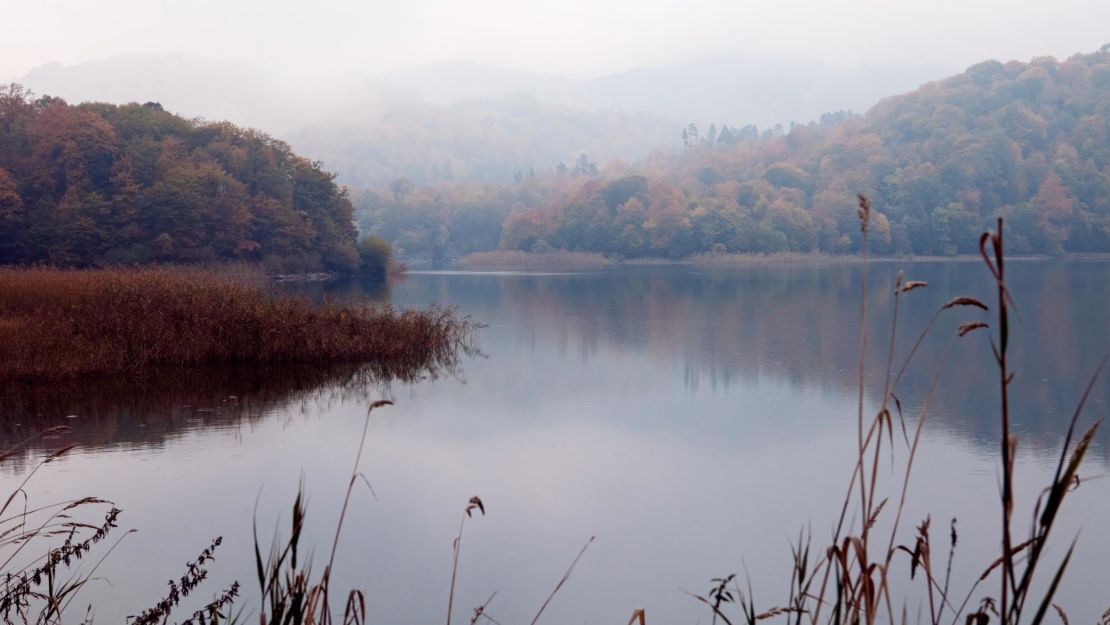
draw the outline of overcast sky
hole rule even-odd
[[[379,71],[404,65],[465,59],[578,77],[591,77],[641,66],[653,66],[709,54],[736,51],[816,57],[842,66],[877,62],[926,63],[960,68],[987,58],[1026,60],[1042,54],[1064,58],[1075,52],[1090,52],[1110,41],[1110,0],[927,0],[903,1],[855,0],[565,0],[534,2],[523,0],[95,0],[0,0],[5,24],[0,39],[0,77],[16,78],[38,65],[56,61],[67,65],[127,52],[155,50],[183,51],[300,71]]]

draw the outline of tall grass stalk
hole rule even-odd
[[[356,457],[339,516],[327,566],[325,568],[320,584],[322,588],[322,601],[321,610],[324,615],[330,614],[329,595],[330,581],[342,529],[354,487],[361,476],[373,494],[373,490],[369,482],[360,471],[360,467],[368,431],[371,413],[377,408],[392,405],[392,401],[386,400],[379,400],[370,404],[367,411]],[[352,594],[348,600],[348,610],[356,607],[350,603],[357,598]],[[358,600],[360,605],[364,604],[364,600],[358,595]],[[325,617],[321,621],[322,625],[327,622]],[[361,611],[365,613],[364,606]]]
[[[450,625],[452,619],[453,607],[457,577],[459,559],[461,550],[462,538],[466,520],[471,517],[473,512],[477,509],[483,517],[485,514],[484,502],[478,497],[473,495],[468,502],[460,521],[458,534],[454,540],[452,551],[453,559],[446,620],[446,624]]]
[[[307,511],[302,484],[293,503],[291,531],[289,538],[282,541],[276,534],[273,538],[268,558],[263,561],[256,529],[254,543],[256,574],[263,605],[258,616],[260,625],[329,625],[336,621],[330,601],[331,584],[336,554],[355,485],[361,478],[373,494],[369,483],[360,468],[373,410],[393,404],[387,400],[371,402],[367,410],[357,452],[338,519],[327,564],[319,578],[314,578],[310,565],[299,558],[301,538]],[[348,593],[339,621],[345,625],[362,625],[366,619],[366,602],[364,593],[358,589],[351,589]]]
[[[591,536],[583,546],[553,590],[544,602],[529,625],[536,625],[544,611],[558,592],[570,577],[575,567],[590,545],[595,540],[596,536]]]
[[[865,418],[865,357],[868,339],[868,263],[863,264],[861,289],[856,458],[831,541],[823,550],[812,550],[812,535],[802,532],[791,547],[793,562],[787,602],[758,613],[750,587],[744,592],[732,575],[713,579],[710,594],[695,597],[711,608],[713,620],[726,619],[726,604],[736,604],[748,625],[778,616],[795,625],[873,625],[880,620],[897,623],[895,606],[900,602],[904,623],[909,595],[902,597],[903,586],[895,586],[894,571],[907,563],[910,583],[920,577],[929,625],[966,620],[968,625],[1040,625],[1051,607],[1063,618],[1067,614],[1052,602],[1074,550],[1074,540],[1062,558],[1046,575],[1052,575],[1038,592],[1033,582],[1044,567],[1043,555],[1067,495],[1077,486],[1076,473],[1100,423],[1096,421],[1077,436],[1079,418],[1106,361],[1098,367],[1072,415],[1052,480],[1033,506],[1030,536],[1016,545],[1013,532],[1016,437],[1011,430],[1009,388],[1015,379],[1007,356],[1010,343],[1010,310],[1015,306],[1006,282],[1003,222],[999,219],[996,231],[984,233],[979,247],[996,292],[996,334],[989,342],[996,363],[999,386],[1001,484],[999,498],[1002,523],[999,529],[998,557],[984,568],[958,605],[952,598],[950,585],[957,540],[955,518],[950,525],[946,567],[935,566],[930,516],[918,523],[912,536],[900,538],[903,516],[911,495],[910,484],[933,397],[950,354],[961,339],[991,326],[983,318],[963,321],[948,338],[912,427],[908,428],[896,390],[922,344],[944,312],[962,310],[988,312],[988,306],[975,298],[958,295],[932,313],[897,369],[893,368],[901,302],[910,292],[929,286],[924,282],[904,279],[900,272],[893,287],[892,319],[880,400],[873,418]],[[893,412],[898,414],[905,453],[898,490],[885,496],[879,488],[879,465],[888,456],[893,460],[896,450]],[[870,202],[860,195],[859,208],[863,260],[867,260],[867,236]],[[979,587],[996,574],[999,594],[980,596],[978,610],[968,608]],[[874,529],[885,522],[890,538],[879,546],[874,539]],[[859,519],[848,520],[853,505],[859,512]]]

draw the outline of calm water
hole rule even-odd
[[[849,475],[854,444],[860,266],[836,265],[744,268],[632,267],[589,273],[535,275],[446,273],[413,274],[388,289],[330,284],[331,297],[367,297],[399,306],[451,304],[488,326],[480,332],[480,354],[464,358],[458,371],[409,386],[362,379],[348,370],[225,370],[164,373],[142,384],[99,381],[48,389],[9,389],[0,434],[3,448],[50,424],[67,424],[72,430],[0,465],[0,484],[8,493],[44,453],[70,442],[78,445],[68,456],[39,470],[29,489],[32,506],[91,494],[113,500],[124,510],[121,526],[135,529],[105,562],[84,600],[96,600],[98,622],[115,622],[156,602],[168,581],[216,535],[225,537],[201,601],[234,578],[244,582],[244,606],[258,606],[250,544],[253,517],[265,542],[279,520],[283,532],[298,480],[303,478],[310,502],[308,531],[322,569],[369,401],[388,396],[397,404],[373,413],[363,468],[378,496],[358,487],[335,570],[339,586],[365,588],[373,623],[442,623],[451,567],[451,544],[467,499],[480,494],[489,515],[467,521],[455,609],[460,622],[496,589],[488,614],[505,624],[528,622],[588,537],[598,536],[544,616],[546,623],[623,623],[641,605],[652,623],[705,623],[709,615],[682,590],[703,593],[711,577],[750,570],[759,607],[768,608],[785,596],[790,540],[807,524],[820,541],[830,534]],[[1015,423],[1020,436],[1019,491],[1022,511],[1048,480],[1067,420],[1091,372],[1110,347],[1110,262],[1013,262],[1011,285],[1022,318],[1015,330]],[[907,508],[906,539],[925,513],[932,513],[935,544],[946,546],[948,522],[956,516],[960,534],[953,586],[962,589],[993,559],[997,517],[997,388],[985,332],[955,342],[933,402]],[[1068,538],[1083,530],[1060,600],[1075,623],[1093,622],[1110,601],[1110,528],[1109,431],[1099,435],[1051,555],[1056,560]],[[873,331],[868,352],[872,407],[881,388],[891,289],[898,268],[931,286],[911,293],[901,313],[898,353],[903,354],[933,310],[956,294],[993,299],[980,263],[872,264]],[[898,393],[911,426],[957,323],[982,318],[968,309],[943,315]],[[1084,423],[1110,415],[1110,382],[1097,384]],[[894,495],[895,470],[883,470],[883,487]]]

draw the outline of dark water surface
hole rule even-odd
[[[0,465],[0,485],[9,493],[42,456],[67,443],[78,445],[69,455],[40,469],[28,489],[32,506],[89,495],[110,499],[122,508],[121,528],[136,528],[103,564],[82,602],[95,601],[97,622],[114,623],[155,603],[171,578],[215,536],[225,537],[199,602],[233,579],[242,580],[247,610],[258,606],[251,541],[253,517],[264,540],[286,525],[298,480],[303,479],[309,500],[309,533],[317,569],[323,569],[369,401],[388,396],[397,405],[373,412],[362,469],[378,494],[358,486],[336,563],[337,586],[364,588],[372,623],[423,624],[444,622],[454,534],[469,496],[481,495],[489,515],[467,521],[456,596],[457,622],[497,590],[488,612],[502,624],[528,623],[587,538],[598,536],[542,619],[547,623],[624,623],[635,607],[645,607],[649,623],[706,623],[710,614],[681,590],[704,593],[712,576],[750,571],[759,609],[783,601],[789,580],[789,542],[804,525],[824,542],[836,518],[855,456],[860,265],[832,264],[706,269],[674,266],[626,267],[591,273],[512,274],[416,273],[387,289],[350,284],[327,285],[328,297],[367,297],[399,306],[453,305],[482,323],[478,355],[465,357],[456,374],[432,376],[416,385],[387,384],[346,368],[323,370],[249,368],[163,372],[142,383],[104,380],[6,392],[0,436],[4,449],[37,430],[64,423],[71,429]],[[1068,419],[1090,375],[1110,346],[1110,262],[1106,261],[1014,261],[1008,268],[1021,322],[1015,322],[1013,418],[1019,438],[1017,533],[1025,534],[1031,501],[1049,480]],[[935,541],[946,553],[949,521],[956,516],[960,535],[952,586],[962,591],[997,556],[998,390],[986,335],[980,331],[954,343],[933,397],[906,509],[903,538],[929,512]],[[1110,431],[1099,434],[1048,558],[1055,563],[1077,531],[1080,543],[1058,600],[1075,623],[1092,623],[1110,603]],[[881,398],[894,275],[931,282],[902,302],[896,353],[899,361],[936,308],[955,295],[971,295],[993,304],[993,292],[980,263],[872,263],[868,414]],[[911,432],[938,364],[959,322],[990,318],[970,308],[944,313],[897,391]],[[1083,423],[1110,416],[1110,382],[1104,378],[1094,389]],[[898,461],[880,471],[880,488],[895,498],[906,444],[895,439]]]

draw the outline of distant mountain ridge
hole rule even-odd
[[[338,173],[340,182],[354,186],[383,186],[404,177],[419,185],[446,182],[509,182],[518,174],[549,171],[560,163],[569,164],[585,152],[594,162],[641,159],[656,148],[679,146],[681,128],[690,121],[767,126],[812,120],[828,110],[865,110],[883,96],[908,90],[945,72],[934,68],[875,67],[843,71],[811,61],[725,55],[661,68],[639,69],[594,79],[573,79],[459,61],[403,68],[382,74],[337,77],[284,75],[237,63],[176,52],[137,52],[66,67],[52,63],[34,69],[19,82],[36,93],[57,96],[71,102],[96,101],[117,103],[157,101],[174,113],[258,128],[291,143],[296,149]]]
[[[282,76],[242,63],[178,52],[134,52],[69,66],[52,63],[34,68],[17,82],[38,94],[64,98],[71,103],[100,102],[116,104],[158,102],[167,110],[189,118],[198,117],[213,121],[229,121],[238,125],[254,127],[275,135],[285,135],[313,121],[304,117],[336,113],[341,106],[338,94],[356,89],[358,84],[339,85],[320,79]]]
[[[384,235],[410,256],[447,259],[497,246],[507,250],[596,252],[622,258],[654,257],[683,258],[695,254],[810,252],[841,254],[859,252],[862,243],[856,194],[865,193],[871,200],[868,246],[873,253],[888,255],[946,255],[975,253],[978,235],[1004,217],[1009,249],[1018,254],[1110,253],[1110,45],[1099,51],[1067,58],[1038,57],[1028,62],[983,61],[956,75],[883,100],[862,115],[827,115],[819,122],[766,133],[688,126],[686,148],[655,153],[637,164],[613,164],[595,171],[588,162],[576,162],[573,170],[495,187],[448,185],[355,195],[361,229]]]
[[[829,111],[852,110],[861,113],[885,97],[915,89],[922,84],[951,74],[958,69],[926,64],[914,65],[875,64],[850,68],[835,67],[813,59],[757,56],[733,52],[660,67],[634,69],[591,79],[575,79],[503,69],[462,60],[403,68],[387,75],[391,85],[410,87],[432,103],[447,104],[466,98],[504,95],[516,92],[529,93],[545,101],[592,110],[644,111],[685,120],[771,127],[776,124],[807,123]]]

